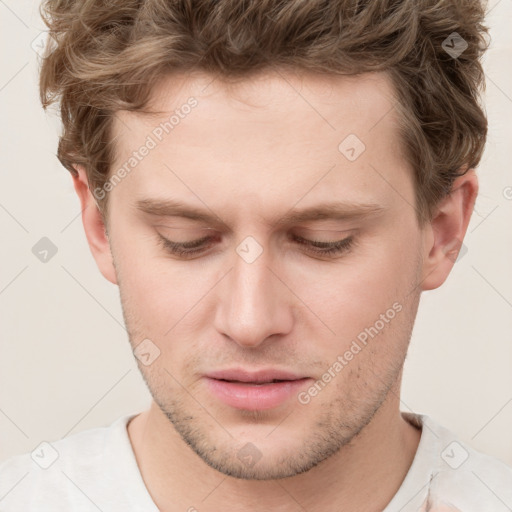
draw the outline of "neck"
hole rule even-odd
[[[202,512],[228,510],[250,512],[264,510],[274,510],[279,512],[339,510],[365,512],[383,510],[397,492],[413,461],[422,433],[407,422],[399,413],[399,395],[392,389],[386,400],[369,423],[350,443],[309,471],[292,477],[275,480],[243,480],[224,475],[207,465],[179,436],[172,425],[156,404],[152,402],[150,409],[140,414],[129,423],[128,432],[141,474],[149,493],[161,512],[170,512],[176,510],[198,510]]]

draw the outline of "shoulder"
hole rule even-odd
[[[447,511],[480,512],[491,510],[495,512],[508,511],[512,508],[512,468],[497,458],[484,454],[460,439],[455,434],[426,415],[414,415],[416,421],[422,424],[422,435],[416,456],[410,472],[414,472],[414,466],[428,469],[424,474],[428,476],[421,508],[415,510],[436,512]]]
[[[135,415],[128,415],[119,418],[109,426],[93,428],[53,442],[42,442],[32,452],[14,456],[0,463],[0,511],[5,512],[22,510],[27,511],[38,510],[36,511],[50,510],[54,507],[71,506],[86,499],[87,492],[83,489],[91,488],[92,493],[101,494],[101,489],[97,489],[97,483],[103,481],[101,473],[108,471],[111,458],[117,458],[120,445],[128,440],[126,433],[126,423]]]
[[[439,426],[438,432],[447,445],[441,450],[439,464],[434,470],[430,486],[431,500],[434,504],[438,501],[452,504],[462,511],[482,510],[509,511],[512,506],[512,468],[499,459],[480,452],[454,436],[449,430]]]

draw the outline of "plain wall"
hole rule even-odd
[[[123,322],[117,287],[106,281],[99,272],[88,247],[80,217],[80,206],[68,173],[55,158],[60,126],[55,114],[45,114],[40,105],[37,84],[38,65],[36,52],[39,34],[44,28],[37,11],[39,2],[5,0],[0,3],[0,70],[1,146],[0,224],[2,236],[0,275],[0,459],[34,449],[42,440],[52,441],[87,428],[109,424],[121,415],[145,409],[151,400],[131,352]],[[489,139],[479,170],[480,192],[466,238],[467,253],[456,263],[446,283],[440,288],[423,294],[404,372],[402,409],[430,415],[479,450],[497,456],[512,466],[512,185],[511,157],[512,133],[512,3],[493,0],[488,18],[493,44],[484,60],[488,87],[484,99],[489,119]],[[43,237],[48,237],[59,250],[46,264],[35,258],[31,248]]]

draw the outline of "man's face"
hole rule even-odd
[[[291,476],[310,469],[348,443],[380,410],[396,405],[400,376],[418,305],[423,235],[416,222],[413,176],[400,151],[390,83],[380,74],[333,78],[270,73],[230,86],[201,74],[166,78],[155,91],[153,108],[166,112],[157,119],[121,111],[114,122],[119,153],[112,171],[119,169],[135,152],[146,154],[109,194],[109,234],[126,324],[133,349],[146,339],[140,369],[158,406],[182,437],[210,466],[235,477],[263,479]],[[271,380],[273,370],[288,372],[297,381],[261,385],[226,382],[245,379],[213,373],[227,370],[272,371],[260,380]],[[211,220],[184,218],[153,206],[172,201],[208,215]],[[290,214],[334,204],[345,213],[337,217],[292,218]],[[162,237],[178,244],[199,241],[191,257],[174,254],[159,241]],[[338,252],[327,253],[325,244],[345,240]],[[175,112],[172,129],[156,129]]]

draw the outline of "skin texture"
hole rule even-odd
[[[150,408],[132,420],[127,429],[147,488],[160,510],[240,511],[273,510],[382,510],[396,493],[414,458],[421,434],[399,415],[399,397],[402,369],[422,291],[439,287],[449,274],[468,225],[478,188],[474,169],[456,180],[451,194],[441,202],[435,218],[421,229],[416,222],[413,175],[400,150],[390,82],[384,74],[372,73],[350,78],[270,71],[232,85],[200,73],[165,77],[154,89],[152,106],[167,113],[153,119],[125,111],[116,114],[114,131],[117,147],[116,170],[141,146],[155,127],[193,96],[198,103],[109,194],[108,237],[82,167],[74,183],[83,208],[82,218],[89,246],[103,276],[118,286],[132,349],[148,338],[161,352],[150,366],[138,365],[154,399]],[[293,398],[275,408],[256,412],[229,407],[209,392],[203,375],[211,370],[278,368],[311,378],[304,391],[324,374],[364,329],[374,325],[396,303],[401,309],[306,405]],[[277,227],[271,222],[291,211],[334,201],[378,204],[382,209],[379,215],[356,219],[307,221]],[[183,218],[148,215],[134,205],[141,198],[175,199],[212,213],[225,224],[217,225]],[[355,243],[348,251],[334,257],[317,256],[289,237],[291,233],[310,240],[335,241],[354,235]],[[171,254],[158,243],[158,234],[180,243],[214,235],[214,242],[201,254],[187,260]],[[367,148],[354,162],[347,159],[337,147],[350,134],[355,134]],[[250,235],[264,251],[250,264],[235,250]],[[259,459],[250,465],[237,456],[248,442]]]

